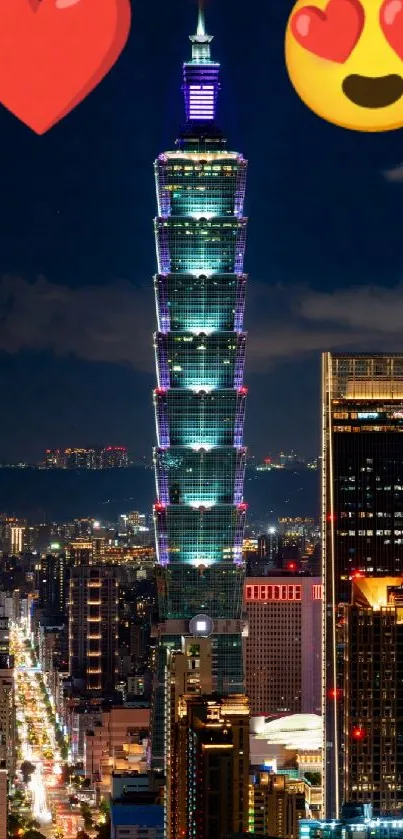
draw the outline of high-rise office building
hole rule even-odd
[[[357,804],[370,803],[376,816],[395,814],[403,810],[403,577],[357,577],[353,582],[352,603],[344,607],[344,739],[345,745],[344,790],[347,801]]]
[[[39,604],[45,611],[47,615],[58,616],[64,616],[66,611],[66,606],[68,591],[68,577],[69,569],[65,553],[51,554],[41,558],[36,565],[36,586],[39,596]]]
[[[243,695],[233,695],[225,698],[217,694],[198,696],[181,696],[178,702],[178,720],[175,727],[171,756],[174,773],[172,795],[174,802],[175,826],[169,836],[173,839],[223,839],[228,833],[247,831],[248,827],[249,734],[249,710],[247,698]]]
[[[322,587],[320,578],[287,575],[272,577],[248,577],[245,581],[244,592],[245,610],[247,618],[248,634],[245,643],[245,662],[246,692],[250,701],[251,715],[266,716],[280,714],[321,713],[321,637],[322,615]]]
[[[68,567],[84,565],[87,566],[91,564],[93,560],[93,542],[87,539],[85,540],[79,540],[71,542],[66,549],[66,558]]]
[[[25,539],[27,524],[26,520],[20,519],[13,517],[2,515],[0,518],[1,551],[10,555],[17,556],[25,549]]]
[[[167,661],[167,683],[165,717],[166,724],[165,749],[165,759],[168,770],[166,778],[166,839],[175,839],[177,834],[179,814],[178,779],[178,768],[177,764],[179,756],[176,746],[177,730],[179,715],[179,699],[184,696],[206,695],[212,693],[212,663],[210,638],[182,638],[182,650],[172,650],[168,652]]]
[[[7,770],[4,768],[0,768],[0,839],[7,839],[8,835],[8,779]]]
[[[94,566],[75,566],[70,571],[68,612],[69,620],[69,671],[75,688],[80,692],[111,694],[115,690],[118,668],[118,583],[116,566]]]
[[[299,821],[308,817],[309,813],[309,783],[303,778],[296,778],[291,775],[261,771],[251,777],[251,782],[249,786],[249,829],[253,834],[274,837],[281,839],[299,839]]]
[[[9,618],[6,614],[5,602],[0,607],[0,766],[8,772],[9,778],[13,782],[16,768],[16,723],[14,685],[15,678],[14,658],[10,653],[9,624]],[[2,768],[0,770],[0,787],[2,779]]]
[[[159,634],[158,659],[153,707],[153,766],[164,767],[164,695],[165,649],[170,646],[180,648],[182,635],[212,636],[213,687],[223,695],[243,692],[241,621],[243,575],[242,542],[246,506],[243,502],[244,467],[243,428],[246,393],[243,383],[245,340],[243,321],[246,279],[243,264],[247,220],[243,216],[247,164],[240,153],[227,150],[226,141],[216,125],[216,108],[219,85],[219,64],[210,57],[211,37],[206,32],[201,10],[196,34],[190,37],[193,57],[183,65],[186,122],[173,150],[160,155],[155,164],[158,210],[155,226],[158,268],[155,284],[158,330],[155,336],[158,384],[154,394],[158,443],[154,455],[158,498],[154,507],[158,562]]]
[[[337,354],[325,353],[323,357],[323,506],[324,646],[325,778],[325,812],[328,817],[338,816],[341,805],[345,797],[343,757],[346,749],[343,718],[345,708],[344,685],[344,629],[343,606],[351,600],[351,581],[358,575],[382,577],[401,575],[403,565],[403,354]]]
[[[1,604],[0,607],[0,655],[9,655],[10,649],[10,639],[9,618],[6,614],[5,605]]]
[[[15,676],[13,663],[13,659],[9,655],[1,654],[0,657],[0,766],[6,768],[9,774],[9,778],[13,780],[16,767],[16,725],[14,691],[14,680]]]
[[[261,534],[258,539],[258,556],[263,562],[266,570],[268,570],[279,566],[280,560],[280,553],[281,543],[278,531],[275,527],[271,526],[266,533]]]

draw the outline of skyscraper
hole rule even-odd
[[[109,694],[115,690],[118,670],[117,662],[118,646],[118,583],[116,566],[87,566],[83,565],[73,567],[70,574],[68,611],[69,625],[69,670],[75,689],[82,693]]]
[[[247,221],[243,215],[247,163],[239,153],[226,150],[226,141],[215,123],[219,85],[219,64],[212,60],[210,52],[212,37],[206,33],[203,14],[200,8],[196,35],[191,36],[192,58],[182,66],[186,121],[173,150],[160,155],[155,164],[158,208],[155,229],[158,269],[155,286],[158,327],[155,339],[158,384],[154,396],[158,442],[154,454],[157,494],[154,512],[158,560],[159,635],[158,662],[154,693],[153,756],[154,767],[163,767],[165,651],[167,647],[181,648],[181,636],[212,636],[213,688],[223,695],[242,692],[241,616],[243,575],[242,542],[246,506],[243,502],[244,455],[243,428],[246,393],[243,383],[245,344],[243,321],[246,280],[243,264]]]
[[[11,782],[14,778],[16,767],[16,731],[14,687],[15,672],[12,657],[2,654],[0,656],[0,767],[5,767],[8,771]]]
[[[184,783],[184,778],[179,781],[178,774],[179,769],[176,739],[178,731],[179,701],[183,696],[202,695],[211,694],[212,686],[212,677],[211,644],[210,639],[204,638],[195,639],[188,638],[183,640],[183,650],[172,650],[168,656],[168,688],[166,692],[166,705],[165,718],[166,722],[165,753],[166,764],[169,769],[166,778],[166,838],[173,839],[177,835],[178,827],[179,783]]]
[[[321,579],[317,577],[285,576],[247,577],[245,581],[245,606],[248,628],[248,636],[245,642],[245,663],[246,691],[250,701],[251,715],[266,716],[280,714],[320,713],[321,701],[321,632],[322,590]]]
[[[8,783],[7,770],[4,768],[0,768],[0,839],[7,839],[8,833]]]
[[[325,811],[327,816],[337,816],[344,797],[344,776],[343,759],[346,749],[343,717],[345,712],[344,681],[345,643],[343,606],[351,601],[351,582],[360,576],[401,577],[403,564],[403,354],[337,354],[325,353],[323,357],[323,500],[324,648],[325,774]]]
[[[173,791],[175,823],[174,828],[168,835],[174,839],[194,839],[224,839],[229,833],[246,831],[248,827],[249,726],[249,708],[247,696],[239,695],[224,698],[217,694],[198,696],[183,695],[178,701],[178,719],[176,723],[171,752],[176,784]]]
[[[345,743],[344,786],[346,800],[358,805],[370,803],[375,816],[402,813],[403,807],[403,583],[402,577],[357,577],[353,582],[352,603],[344,607],[344,738]]]

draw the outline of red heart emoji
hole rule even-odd
[[[359,39],[363,29],[365,17],[363,8],[359,0],[329,0],[324,11],[314,6],[305,6],[298,10],[291,18],[291,30],[298,43],[307,50],[322,58],[339,63],[344,63],[352,52]]]
[[[131,18],[130,0],[0,0],[0,103],[38,134],[43,134],[70,112],[95,88],[116,62],[128,38]]]
[[[402,0],[385,0],[380,10],[380,26],[389,44],[399,57],[403,60],[403,4]]]

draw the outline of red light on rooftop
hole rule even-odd
[[[353,739],[358,740],[356,741],[362,740],[365,738],[366,734],[365,729],[361,726],[355,726],[352,731],[352,735]]]
[[[238,392],[242,395],[246,395],[248,392],[248,388],[244,386],[242,387],[240,387]]]
[[[166,393],[166,389],[162,388],[156,388],[155,390],[155,394],[158,395],[164,395]]]
[[[271,464],[272,460],[270,457],[266,457],[264,460],[264,463],[268,465]]]
[[[291,562],[287,563],[287,569],[290,570],[295,570],[296,568],[296,563],[294,562]]]
[[[156,501],[154,505],[154,510],[158,512],[159,511],[161,511],[165,509],[165,505],[158,501]]]
[[[245,502],[241,502],[243,503],[239,504],[239,510],[243,512],[245,512],[248,508],[248,504]]]
[[[353,571],[351,577],[351,579],[355,579],[364,578],[365,576],[365,574],[363,572],[359,571]]]

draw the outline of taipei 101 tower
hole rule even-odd
[[[246,451],[242,444],[246,394],[243,377],[246,338],[243,327],[246,278],[243,267],[247,221],[243,214],[247,164],[242,155],[229,149],[216,121],[220,66],[211,57],[212,36],[206,34],[203,11],[200,5],[197,32],[191,37],[192,55],[183,67],[185,123],[173,149],[158,156],[155,166],[158,212],[155,225],[158,272],[155,278],[157,329],[155,336],[157,386],[154,392],[157,444],[154,453],[157,498],[154,508],[157,554],[158,624],[156,630],[158,641],[153,707],[152,765],[163,769],[166,709],[166,663],[168,650],[180,649],[182,637],[210,637],[213,689],[224,696],[243,693],[241,619],[244,570],[242,559],[242,544],[246,506],[242,500]]]

